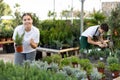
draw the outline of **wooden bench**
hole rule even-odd
[[[42,57],[47,56],[47,53],[51,54],[49,55],[57,54],[61,54],[61,56],[64,52],[68,57],[70,53],[70,52],[74,52],[76,56],[77,55],[79,54],[79,47],[71,48],[70,48],[59,50],[46,48],[38,47],[37,50],[39,52],[41,52],[42,56]]]

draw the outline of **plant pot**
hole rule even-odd
[[[90,80],[90,75],[87,75],[87,79]]]
[[[99,70],[97,71],[103,74],[104,74],[104,68],[96,68]]]
[[[76,68],[78,67],[78,63],[76,62],[72,62],[73,67]]]
[[[119,71],[114,71],[113,73],[112,71],[112,76],[113,78],[117,78],[119,75]]]
[[[21,45],[17,46],[16,47],[16,52],[21,53],[23,50],[23,46]]]
[[[11,41],[13,39],[11,38],[6,38],[7,41]]]
[[[3,42],[7,40],[5,38],[1,38],[1,42]]]
[[[104,76],[101,80],[106,80]]]

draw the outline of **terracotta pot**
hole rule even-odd
[[[1,42],[3,42],[7,40],[5,38],[1,38]]]
[[[99,70],[97,71],[104,74],[104,68],[96,68]]]
[[[20,46],[16,46],[16,52],[17,52],[21,53],[23,50],[23,46],[21,44]]]
[[[90,80],[90,76],[88,75],[87,74],[87,79]]]
[[[101,80],[106,80],[104,76]]]
[[[13,39],[11,38],[6,38],[7,41],[11,41]]]
[[[119,71],[114,71],[113,73],[112,71],[112,76],[113,78],[117,78],[119,75]]]
[[[78,63],[76,62],[72,62],[72,64],[74,68],[78,67]]]

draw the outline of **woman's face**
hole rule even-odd
[[[23,16],[23,24],[25,28],[26,31],[30,31],[31,29],[32,24],[33,22],[32,18],[28,15],[24,15],[26,16]]]

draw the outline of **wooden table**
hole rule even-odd
[[[62,49],[61,50],[53,49],[45,48],[39,47],[38,46],[37,51],[40,51],[42,53],[42,57],[47,56],[47,52],[48,53],[52,54],[50,55],[55,54],[60,54],[65,53],[68,57],[70,53],[69,52],[73,51],[75,54],[76,56],[79,52],[79,47],[72,48]]]

